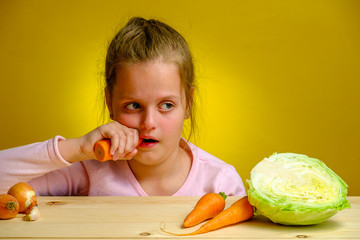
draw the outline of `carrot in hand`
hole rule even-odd
[[[111,140],[109,139],[104,139],[97,141],[94,146],[94,152],[98,161],[103,162],[109,160],[110,160],[114,157],[110,154]],[[141,144],[142,140],[140,137],[137,146],[138,146]]]
[[[110,154],[111,140],[109,139],[104,139],[97,141],[94,146],[94,152],[98,161],[103,162],[109,160],[111,160],[113,156]]]
[[[197,203],[194,208],[187,216],[184,221],[183,226],[184,227],[191,227],[196,225],[206,220],[214,217],[224,209],[225,205],[225,200],[227,196],[222,192],[218,193],[220,194],[214,193],[208,193],[201,197],[199,201]]]
[[[183,236],[194,235],[204,233],[218,229],[222,227],[238,223],[250,219],[253,215],[253,207],[249,202],[247,196],[245,196],[234,203],[228,208],[221,212],[198,229],[194,232],[182,234],[173,233],[166,231],[161,225],[161,231],[173,235],[179,236]]]

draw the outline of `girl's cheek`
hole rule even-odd
[[[139,120],[137,116],[132,114],[120,114],[117,120],[117,121],[123,125],[124,125],[130,128],[138,128],[139,124],[138,125]]]
[[[174,134],[178,135],[179,133],[181,134],[182,129],[183,125],[183,121],[179,118],[174,118],[172,119],[165,119],[163,120],[161,125],[164,131],[167,132],[174,132]]]

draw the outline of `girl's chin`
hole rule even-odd
[[[157,157],[149,156],[149,154],[141,154],[137,153],[131,161],[135,161],[140,164],[142,165],[149,166],[155,166],[161,163]]]

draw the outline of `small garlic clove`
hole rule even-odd
[[[39,219],[40,217],[40,212],[38,206],[34,206],[26,216],[24,216],[24,220],[27,221],[34,221]]]

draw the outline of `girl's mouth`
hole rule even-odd
[[[140,137],[142,138],[142,142],[140,143],[139,147],[144,148],[151,148],[155,146],[159,141],[157,139],[150,137]]]
[[[143,142],[147,143],[151,143],[158,142],[157,140],[151,139],[143,139]]]

